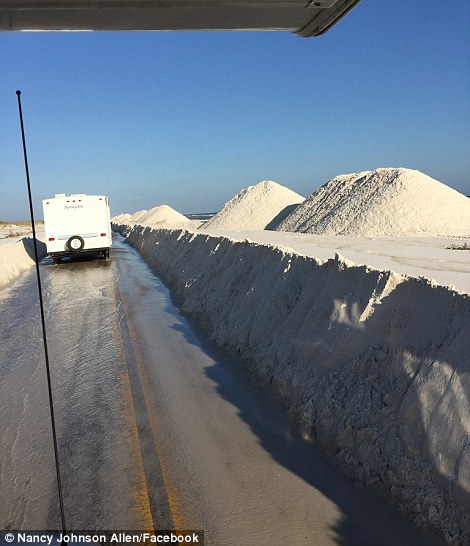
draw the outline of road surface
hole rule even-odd
[[[359,489],[337,473],[316,447],[303,441],[291,426],[280,403],[270,393],[255,383],[239,364],[211,346],[173,304],[167,290],[136,253],[116,237],[110,261],[82,261],[54,266],[46,258],[41,265],[61,471],[67,529],[204,529],[206,545],[301,545],[394,546],[442,544],[435,536],[423,536],[377,496]],[[35,275],[34,270],[0,293],[0,403],[1,464],[0,529],[60,529],[60,523]]]

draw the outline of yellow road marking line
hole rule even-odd
[[[181,515],[182,512],[181,507],[176,489],[172,484],[169,475],[168,466],[162,456],[162,450],[159,438],[162,437],[160,429],[155,419],[153,413],[148,409],[152,407],[149,401],[150,397],[148,393],[148,389],[147,382],[145,377],[144,360],[138,344],[138,336],[132,323],[128,318],[128,314],[126,311],[127,304],[123,293],[119,291],[120,300],[123,305],[123,316],[126,322],[133,353],[137,367],[137,371],[142,391],[144,405],[150,425],[154,442],[160,465],[164,485],[171,517],[175,528],[181,530],[185,528]],[[145,484],[146,497],[150,511],[150,504],[147,487]],[[130,396],[132,401],[132,392],[128,376],[127,383],[129,387]],[[135,431],[138,436],[137,426]],[[134,422],[135,420],[135,409],[134,411]]]
[[[132,324],[128,322],[128,327],[131,340],[138,369],[138,373],[141,384],[145,407],[148,415],[154,441],[159,458],[160,466],[162,473],[162,477],[167,495],[168,502],[175,529],[184,529],[185,527],[181,518],[181,509],[179,499],[175,488],[172,484],[169,475],[168,466],[162,455],[162,448],[159,440],[162,436],[161,430],[153,414],[149,409],[151,406],[149,402],[148,383],[145,379],[144,359],[136,341],[137,337],[136,331]]]
[[[136,503],[137,511],[142,523],[142,527],[149,530],[153,529],[153,520],[150,505],[149,493],[147,487],[142,456],[139,446],[139,440],[136,417],[133,402],[131,388],[129,379],[127,369],[122,369],[119,374],[121,381],[128,411],[123,411],[123,417],[127,422],[128,437],[126,438],[130,446],[132,446],[132,453],[137,464],[139,483],[133,488],[132,495]],[[110,291],[112,295],[112,303],[117,317],[119,313],[116,298],[116,289]],[[122,345],[120,332],[117,331],[116,324],[113,320],[113,327],[115,338]],[[124,348],[122,347],[121,353],[124,354]]]

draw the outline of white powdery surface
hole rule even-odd
[[[121,223],[125,223],[125,222],[130,220],[132,216],[131,214],[127,213],[123,213],[112,218],[111,220],[112,222]]]
[[[138,221],[138,223],[146,225],[169,224],[186,224],[190,222],[188,218],[169,206],[167,205],[162,205],[149,209]]]
[[[135,222],[140,222],[140,221],[145,215],[148,211],[145,209],[141,210],[140,210],[132,214],[128,220]]]
[[[309,197],[275,228],[280,231],[287,231],[328,235],[346,235],[376,237],[385,236],[470,236],[470,201],[467,197],[436,180],[416,170],[401,168],[383,168],[378,170],[338,176],[326,183]]]
[[[470,294],[470,251],[460,250],[469,244],[467,238],[437,237],[369,237],[328,235],[262,230],[215,230],[207,232],[217,236],[222,236],[239,241],[246,241],[289,248],[296,253],[322,259],[329,259],[339,252],[347,259],[358,265],[366,265],[377,269],[392,270],[398,273],[415,277],[425,277],[429,280]]]
[[[30,226],[19,225],[13,224],[3,224],[0,228],[0,240],[5,239],[10,239],[10,243],[12,239],[30,234],[32,230]]]
[[[5,286],[35,265],[34,257],[34,239],[25,237],[16,241],[8,242],[4,241],[0,246],[0,289]],[[42,241],[37,240],[38,255],[40,259],[46,255],[46,246]]]
[[[273,181],[263,181],[254,186],[250,186],[239,193],[228,202],[224,206],[219,212],[200,227],[204,229],[264,229],[287,209],[302,202],[304,198],[291,190]]]
[[[354,265],[341,257],[325,260],[305,256],[281,247],[180,230],[157,229],[141,226],[116,226],[170,285],[183,310],[196,318],[216,343],[237,355],[261,378],[282,395],[292,414],[298,418],[305,435],[316,440],[350,476],[362,484],[383,490],[394,499],[395,504],[418,524],[429,524],[441,530],[449,544],[463,546],[470,535],[470,375],[468,326],[470,322],[470,296],[430,282],[389,271]]]
[[[24,272],[30,269],[34,264],[34,262],[26,251],[22,241],[4,244],[0,246],[0,287],[4,286],[19,276]]]

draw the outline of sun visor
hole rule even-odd
[[[0,31],[155,31],[200,30],[287,30],[302,36],[314,36],[324,33],[357,4],[361,0],[97,0],[3,0],[0,4]]]

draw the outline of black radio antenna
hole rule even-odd
[[[23,118],[21,100],[21,91],[17,89],[16,93],[18,100],[18,104],[23,147],[29,203],[30,213],[32,228],[34,250],[37,278],[43,337],[44,344],[45,362],[47,379],[49,402],[51,424],[54,449],[56,471],[61,522],[63,532],[66,532],[64,508],[60,471],[56,431],[53,401],[47,341],[44,308],[43,303],[41,281],[36,237],[33,205],[27,155]]]

